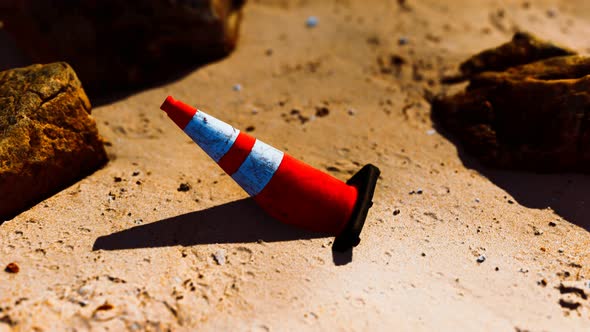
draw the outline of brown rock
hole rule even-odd
[[[558,56],[573,55],[577,53],[572,50],[538,38],[526,32],[518,32],[513,36],[512,40],[495,48],[483,51],[471,57],[460,65],[461,72],[466,79],[476,74],[486,71],[501,71],[508,68],[541,60]]]
[[[4,271],[8,273],[11,273],[15,274],[19,272],[20,270],[20,268],[16,263],[12,262],[13,263],[9,263],[5,268]]]
[[[21,212],[25,207],[70,184],[100,167],[108,160],[93,119],[90,116],[91,107],[86,95],[75,73],[70,66],[63,62],[44,65],[37,65],[0,72],[0,221]]]
[[[435,98],[432,108],[433,116],[440,125],[456,136],[464,145],[467,151],[489,166],[545,172],[564,171],[590,172],[590,75],[590,57],[573,55],[550,58],[510,68],[500,72],[489,71],[474,75],[465,91],[452,96]]]
[[[0,20],[4,20],[4,29],[12,35],[34,62],[44,63],[56,61],[67,61],[74,68],[87,89],[100,92],[107,90],[126,87],[134,87],[170,78],[188,68],[226,55],[235,47],[241,15],[240,8],[245,0],[152,0],[146,1],[90,0],[72,1],[60,0],[54,1],[16,0],[0,7]]]

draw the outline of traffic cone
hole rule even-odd
[[[369,163],[345,183],[300,161],[265,143],[199,110],[168,96],[160,108],[190,137],[270,215],[279,221],[313,231],[328,233],[336,236],[333,246],[333,250],[346,251],[361,242],[359,236],[369,209],[372,205],[372,198],[380,170]]]

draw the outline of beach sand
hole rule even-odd
[[[590,2],[578,1],[416,1],[287,1],[253,0],[246,3],[238,47],[228,58],[202,67],[171,83],[114,99],[93,100],[93,112],[111,161],[102,169],[0,225],[0,268],[14,261],[20,268],[19,274],[0,272],[0,330],[62,330],[69,326],[81,330],[275,330],[526,331],[581,331],[589,329],[590,301],[584,298],[590,291],[590,177],[578,174],[539,175],[483,168],[437,130],[430,117],[430,106],[425,97],[450,90],[438,83],[441,75],[455,71],[459,63],[474,53],[507,42],[519,28],[587,54],[590,50]],[[287,153],[344,181],[368,162],[378,166],[382,173],[358,247],[351,256],[331,254],[332,237],[299,230],[267,217],[227,175],[158,108],[168,94],[189,103]],[[319,24],[312,28],[305,26],[308,16],[316,16]],[[317,107],[327,107],[329,114],[315,117]],[[189,184],[189,191],[178,191],[180,184]]]

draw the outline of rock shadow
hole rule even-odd
[[[464,150],[460,141],[440,126],[435,117],[431,117],[437,131],[456,146],[461,160],[465,167],[476,170],[495,184],[507,192],[520,204],[528,208],[543,209],[550,207],[562,218],[585,229],[590,232],[590,175],[577,173],[538,173],[514,170],[493,169],[485,166]]]
[[[26,57],[20,50],[16,45],[16,44],[6,32],[0,29],[0,72],[8,69],[26,66],[32,64],[31,60]]]
[[[331,235],[302,230],[282,223],[267,215],[250,197],[203,210],[181,215],[139,226],[97,238],[93,246],[93,250],[115,250],[162,247],[181,245],[188,246],[203,244],[228,243],[249,243],[261,241],[270,242],[287,241],[327,237]]]
[[[187,76],[206,65],[220,61],[228,56],[232,53],[222,53],[220,52],[216,54],[210,54],[201,57],[195,56],[188,58],[180,56],[174,61],[170,61],[165,63],[155,64],[156,67],[166,68],[166,70],[161,70],[156,74],[142,82],[131,84],[126,83],[121,85],[105,84],[98,82],[88,82],[78,75],[93,107],[97,107],[110,104],[146,90],[159,87],[173,83]],[[0,71],[32,65],[39,62],[33,60],[24,54],[10,35],[0,29]],[[50,62],[65,61],[72,65],[67,59],[56,59]],[[121,56],[131,56],[122,54]]]
[[[163,64],[160,65],[168,68],[166,75],[161,75],[142,83],[139,83],[133,86],[126,85],[122,86],[111,86],[107,88],[89,88],[85,90],[88,96],[93,108],[114,103],[118,101],[139,93],[143,91],[160,87],[173,83],[180,80],[201,68],[207,65],[220,61],[230,55],[220,55],[214,58],[195,58],[194,62],[179,61],[175,63]]]

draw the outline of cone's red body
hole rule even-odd
[[[285,154],[282,162],[273,178],[259,195],[254,197],[255,201],[270,215],[283,222],[299,226],[313,231],[330,233],[335,235],[339,235],[350,218],[357,198],[357,189],[290,156]]]

